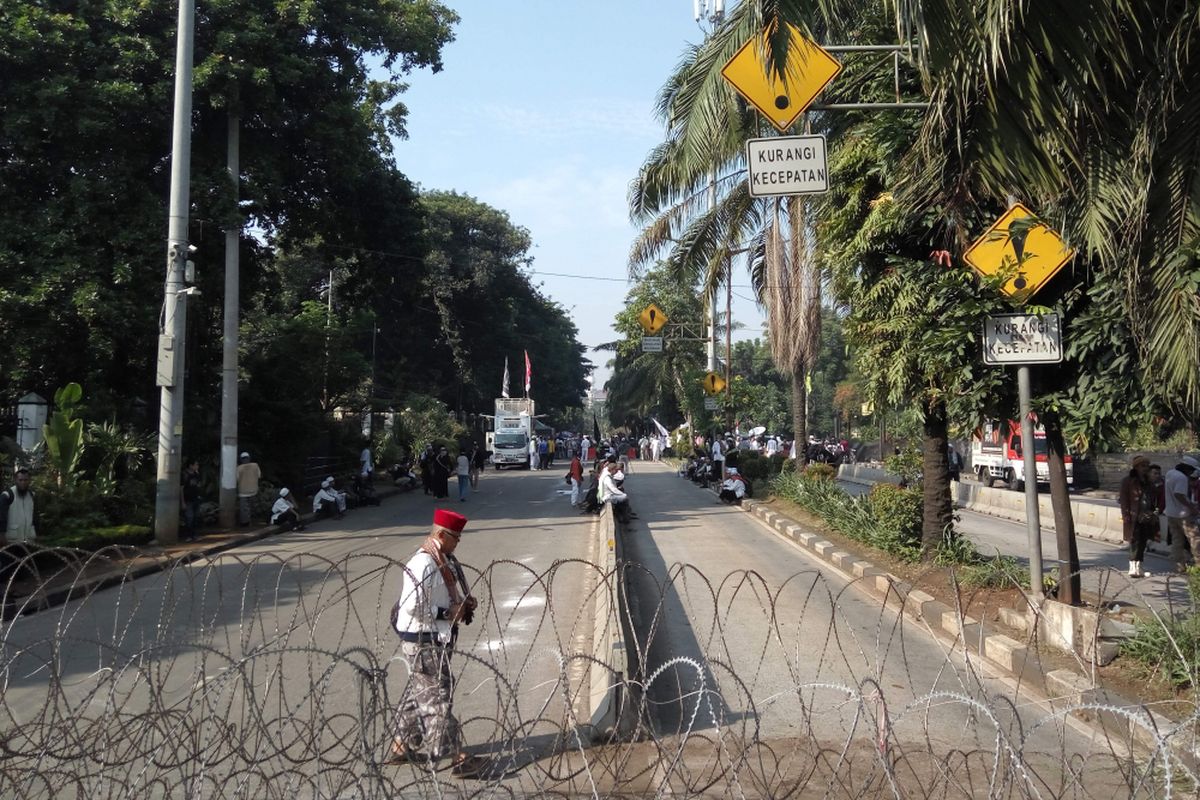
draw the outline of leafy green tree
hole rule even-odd
[[[649,304],[654,303],[666,314],[670,325],[680,325],[685,332],[698,332],[703,326],[703,306],[695,292],[675,281],[669,270],[661,266],[646,272],[627,295],[624,309],[617,316],[613,327],[623,338],[602,348],[616,353],[612,361],[613,373],[607,384],[609,420],[619,426],[639,424],[653,413],[670,429],[683,421],[706,428],[711,421],[704,410],[701,383],[704,373],[704,344],[693,337],[667,337],[662,353],[643,353],[640,348],[643,332],[637,317]]]

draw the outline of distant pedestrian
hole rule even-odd
[[[456,473],[458,484],[458,491],[460,503],[466,501],[470,486],[471,472],[471,459],[461,450],[456,460]]]
[[[424,494],[429,495],[433,490],[433,464],[436,458],[436,454],[432,444],[428,444],[420,456],[419,460],[419,464],[421,475],[421,480]]]
[[[963,462],[962,457],[951,443],[947,444],[947,456],[949,479],[956,482],[961,481],[961,473],[963,466]]]
[[[529,464],[531,470],[538,470],[540,465],[538,438],[535,436],[530,439],[528,448],[529,452]]]
[[[1129,577],[1142,577],[1151,575],[1141,569],[1147,542],[1158,537],[1158,519],[1155,510],[1155,499],[1153,489],[1148,482],[1150,463],[1145,456],[1136,456],[1132,462],[1130,471],[1120,484],[1119,501],[1123,524],[1123,539],[1129,543]]]
[[[372,452],[370,448],[370,439],[364,439],[364,446],[360,454],[360,474],[363,474],[370,478],[373,474],[374,469]]]
[[[278,496],[272,507],[270,520],[271,524],[285,527],[292,531],[305,530],[300,521],[298,507],[288,488],[284,487],[279,490]]]
[[[1177,465],[1166,473],[1164,481],[1164,504],[1172,559],[1178,572],[1185,572],[1187,559],[1185,545],[1190,545],[1193,560],[1200,554],[1198,536],[1200,532],[1200,505],[1190,491],[1191,480],[1200,472],[1200,462],[1190,456],[1183,456]]]
[[[433,462],[432,490],[435,498],[444,500],[448,495],[448,483],[449,477],[455,470],[454,463],[451,461],[447,447],[441,446]]]
[[[568,472],[566,477],[572,488],[571,493],[571,503],[573,507],[578,507],[580,502],[583,479],[583,470],[582,463],[577,454],[572,458]]]
[[[406,563],[402,591],[392,610],[391,623],[401,640],[401,651],[408,664],[408,681],[397,707],[395,730],[388,759],[389,763],[413,762],[425,757],[433,759],[452,757],[451,774],[463,778],[477,776],[487,763],[466,753],[460,723],[453,713],[454,680],[450,663],[461,624],[471,624],[478,603],[469,593],[462,569],[454,554],[467,523],[467,518],[448,510],[438,509],[434,514],[431,533],[414,556]]]
[[[187,464],[181,478],[181,503],[184,525],[182,540],[187,541],[194,541],[197,537],[198,526],[200,521],[201,487],[201,476],[198,460],[192,459]]]
[[[31,486],[31,474],[28,469],[21,467],[14,472],[14,484],[0,493],[0,546],[26,543],[36,540],[35,516],[36,512],[35,496]]]
[[[471,462],[470,483],[473,490],[477,487],[486,462],[486,455],[483,448],[477,444],[472,447],[471,454]]]
[[[251,521],[251,508],[252,502],[258,495],[261,476],[261,470],[258,464],[252,460],[249,452],[241,452],[236,472],[236,478],[238,502],[238,521],[240,526],[247,526]]]
[[[21,565],[28,557],[28,544],[36,540],[35,518],[36,514],[35,494],[31,488],[31,473],[27,468],[21,467],[15,470],[13,485],[0,492],[0,602],[5,602],[9,593],[9,584],[17,579],[24,570]]]

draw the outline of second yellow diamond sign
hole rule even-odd
[[[706,375],[703,382],[705,392],[711,395],[716,395],[721,393],[726,387],[726,381],[718,373],[709,371]]]
[[[1020,301],[1026,300],[1044,286],[1074,255],[1074,250],[1067,245],[1056,232],[1038,221],[1032,211],[1020,203],[1015,203],[999,220],[964,253],[965,260],[980,274],[987,276],[1011,269],[1013,274],[1001,289],[1006,295]]]
[[[769,73],[767,63],[767,35],[765,31],[754,37],[737,52],[722,69],[723,77],[753,105],[781,132],[787,131],[817,96],[842,70],[842,65],[822,48],[802,35],[798,29],[789,24],[788,31],[790,36],[787,62],[783,77]]]

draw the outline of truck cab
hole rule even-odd
[[[976,432],[972,439],[972,468],[981,483],[990,488],[997,481],[1004,481],[1012,490],[1023,491],[1025,483],[1024,448],[1020,423],[1014,420],[990,420]],[[1048,446],[1044,427],[1036,423],[1034,431],[1034,449],[1036,469],[1036,480],[1038,484],[1049,484]],[[1073,485],[1073,459],[1068,453],[1064,458],[1067,484]]]

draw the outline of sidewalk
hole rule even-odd
[[[161,546],[153,543],[140,548],[120,547],[100,556],[92,553],[77,554],[78,571],[71,574],[61,568],[58,574],[35,586],[33,593],[21,594],[22,583],[15,583],[13,597],[3,597],[2,616],[3,621],[55,607],[103,589],[165,570],[173,566],[212,556],[290,530],[286,527],[268,524],[257,527],[252,523],[250,527],[230,529],[203,529],[196,540]],[[380,500],[407,492],[394,487],[377,488],[376,495]],[[301,523],[306,525],[312,523],[314,515],[310,513],[301,516]],[[115,559],[111,553],[120,553]]]

